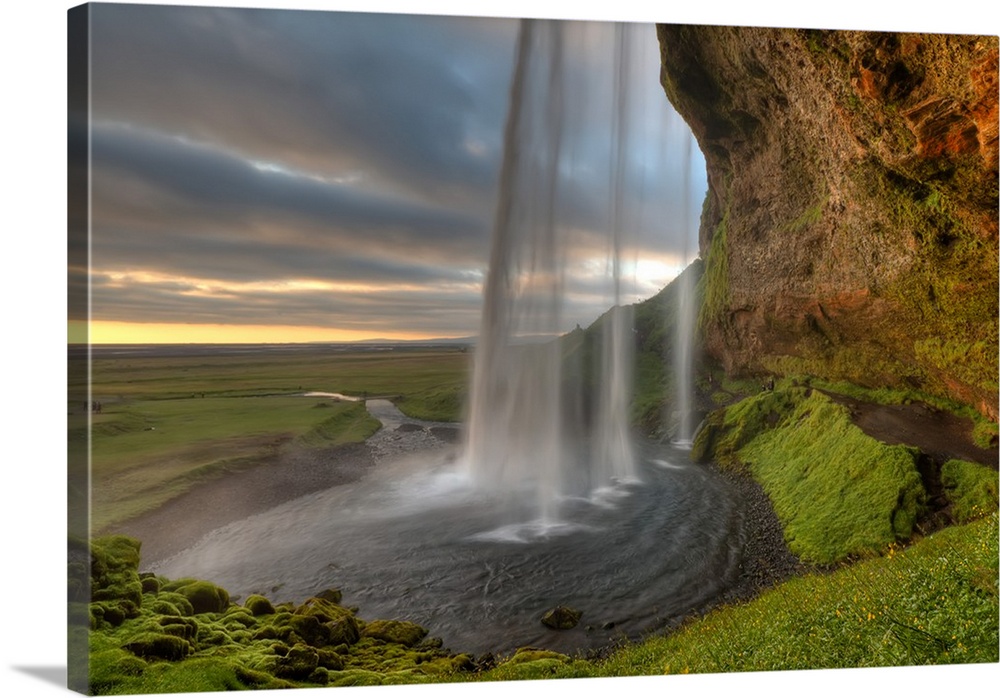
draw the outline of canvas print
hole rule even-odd
[[[95,3],[69,10],[68,687],[92,695],[450,683],[998,662],[998,37],[986,35]]]

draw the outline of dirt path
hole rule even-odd
[[[845,396],[829,394],[833,399],[849,408],[854,423],[868,435],[890,445],[906,445],[916,447],[939,464],[951,459],[959,459],[983,464],[994,468],[998,468],[998,450],[996,445],[988,449],[977,446],[972,440],[972,421],[943,410],[939,410],[923,403],[914,403],[903,405],[884,405],[859,401]]]

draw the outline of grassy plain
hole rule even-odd
[[[305,392],[324,392],[367,397],[391,397],[403,411],[417,418],[458,421],[467,380],[468,354],[458,349],[336,352],[320,348],[313,351],[261,351],[252,353],[105,357],[92,360],[92,398],[101,403],[101,412],[91,415],[91,457],[92,525],[96,532],[150,510],[199,483],[229,471],[260,462],[261,458],[289,444],[306,449],[362,441],[378,429],[378,422],[369,416],[361,403],[302,396]],[[78,419],[83,405],[71,404],[71,439],[86,438],[87,425]]]

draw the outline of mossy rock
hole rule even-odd
[[[131,607],[127,606],[123,608],[120,602],[110,601],[112,602],[98,602],[90,604],[90,627],[96,630],[106,625],[115,628],[120,626],[124,623],[126,619],[136,617],[138,613],[133,613]]]
[[[326,628],[328,635],[325,644],[333,645],[344,644],[350,645],[358,641],[361,636],[361,629],[358,621],[350,610],[330,601],[316,597],[312,597],[296,608],[294,615],[314,617]]]
[[[306,678],[306,682],[310,684],[315,684],[321,686],[325,686],[329,681],[329,670],[323,666],[319,666]]]
[[[343,670],[345,666],[345,662],[344,658],[340,653],[329,648],[322,648],[317,651],[319,666],[328,670],[337,671]]]
[[[275,609],[271,601],[262,595],[252,594],[246,599],[245,606],[253,616],[257,616],[270,615],[275,613]]]
[[[177,661],[187,656],[191,651],[191,646],[188,641],[180,637],[163,633],[146,632],[133,638],[122,647],[137,656],[144,658],[163,659],[171,661]]]
[[[284,627],[290,632],[292,632],[305,643],[314,647],[322,647],[330,644],[330,629],[316,615],[293,614],[288,620]],[[283,637],[290,637],[286,632]]]
[[[188,600],[195,614],[206,613],[219,613],[225,610],[230,603],[228,591],[210,582],[197,580],[179,587],[175,591]]]
[[[317,598],[331,602],[339,605],[342,601],[342,593],[341,589],[331,588],[323,591],[315,595],[315,598]]]
[[[158,619],[158,623],[163,633],[180,637],[186,640],[191,641],[198,637],[199,625],[195,619],[176,616],[163,616]]]
[[[231,607],[223,616],[220,621],[224,626],[230,629],[234,629],[255,627],[258,623],[257,619],[242,607]]]
[[[366,624],[362,632],[362,636],[381,640],[388,643],[394,643],[410,647],[414,646],[426,636],[428,631],[424,628],[414,623],[408,621],[388,620],[374,620]]]
[[[114,692],[121,692],[112,690],[125,679],[142,675],[148,665],[146,661],[122,649],[117,648],[91,652],[88,665],[89,673],[89,687],[91,695],[104,695]]]
[[[294,680],[305,680],[319,667],[319,655],[315,648],[302,644],[297,644],[290,648],[286,655],[279,658],[276,664],[274,673],[277,677]]]
[[[161,583],[160,579],[155,576],[150,576],[146,575],[141,577],[140,581],[143,594],[156,594],[160,591]]]
[[[151,612],[166,615],[173,615],[190,616],[194,614],[194,610],[192,604],[182,595],[172,592],[160,592],[150,604],[148,604],[148,608]]]

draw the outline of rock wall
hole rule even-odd
[[[867,385],[913,388],[971,405],[996,420],[998,393],[998,37],[661,25],[662,83],[669,99],[690,125],[707,159],[709,186],[700,229],[701,255],[705,262],[701,322],[706,350],[732,374],[810,374]]]

